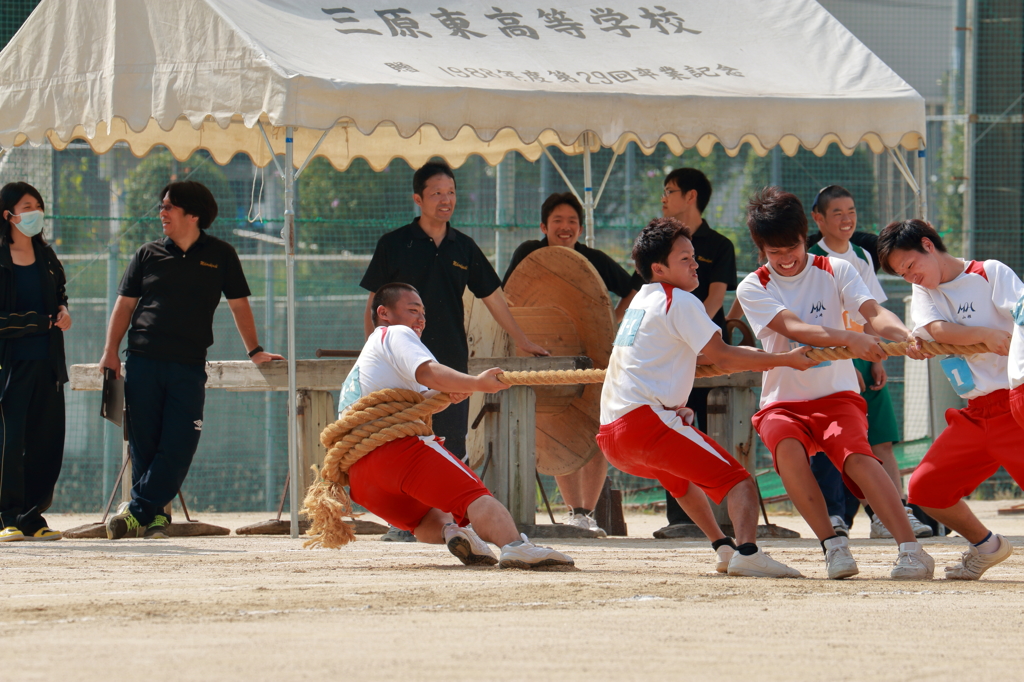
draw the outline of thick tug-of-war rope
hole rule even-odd
[[[361,398],[348,409],[343,417],[323,430],[320,439],[327,451],[322,469],[307,493],[302,511],[310,521],[306,546],[340,547],[355,539],[353,528],[342,520],[345,516],[354,516],[350,499],[344,489],[348,482],[348,470],[361,458],[383,444],[403,437],[432,435],[431,415],[449,405],[451,401],[447,393],[440,393],[426,399],[415,391],[404,389],[385,389]],[[495,377],[506,385],[542,385],[603,383],[606,370],[588,369],[584,370],[519,371],[504,372]],[[922,349],[927,353],[937,355],[963,354],[967,355],[990,352],[986,345],[959,346],[922,340]],[[850,359],[856,356],[847,346],[809,350],[807,356],[818,361]],[[905,356],[910,343],[880,343],[887,356]],[[697,366],[696,377],[718,376],[731,373],[713,365]]]

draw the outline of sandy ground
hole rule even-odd
[[[227,537],[166,540],[23,542],[0,544],[0,680],[226,680],[390,680],[547,679],[570,680],[820,680],[1019,679],[1024,613],[1024,550],[989,572],[981,582],[896,582],[886,579],[896,551],[891,543],[868,539],[865,518],[859,518],[852,536],[862,575],[846,581],[826,581],[821,551],[800,517],[774,516],[771,521],[801,532],[805,539],[763,542],[768,552],[803,571],[807,580],[763,580],[718,576],[707,542],[651,539],[662,518],[631,513],[628,538],[548,542],[574,556],[578,569],[571,572],[528,572],[464,567],[441,546],[383,543],[368,537],[338,551],[306,550],[289,537]],[[990,526],[1024,549],[1024,516],[997,516],[1008,501],[971,504]],[[957,559],[965,541],[954,537],[924,541],[940,567]],[[202,520],[234,528],[268,518],[262,514],[203,514]],[[52,526],[65,528],[93,520],[92,516],[50,516]]]

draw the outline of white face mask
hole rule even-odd
[[[12,219],[11,223],[25,236],[31,238],[40,233],[43,229],[44,217],[44,213],[38,210],[25,212],[17,216],[21,221],[16,223]]]

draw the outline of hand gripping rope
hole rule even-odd
[[[440,393],[426,399],[415,391],[404,389],[384,389],[361,398],[346,411],[343,417],[323,430],[319,439],[327,450],[323,466],[307,494],[302,511],[311,522],[305,546],[341,547],[355,538],[352,527],[343,521],[342,517],[354,515],[350,499],[344,489],[348,482],[348,469],[361,458],[383,444],[409,436],[426,436],[432,434],[431,415],[448,406],[451,401],[447,393]],[[506,385],[542,385],[603,383],[606,370],[586,369],[581,370],[524,371],[505,372],[495,377]],[[922,340],[922,351],[935,355],[961,354],[966,355],[990,352],[984,344],[961,346]],[[809,358],[822,361],[855,358],[853,352],[847,347],[811,349],[807,354]],[[733,373],[714,365],[699,365],[695,377],[711,377]],[[881,347],[888,356],[905,356],[910,343],[882,343]]]

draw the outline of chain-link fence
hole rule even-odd
[[[955,253],[997,258],[1022,271],[1021,247],[1022,24],[1020,2],[978,2],[974,30],[977,45],[976,76],[965,84],[976,90],[974,124],[965,118],[964,71],[966,1],[904,0],[899,3],[835,0],[822,3],[926,97],[929,108],[927,186],[930,217]],[[196,179],[211,187],[220,205],[220,216],[209,232],[232,243],[242,258],[262,344],[273,352],[285,351],[285,292],[283,252],[273,241],[281,230],[282,190],[276,168],[255,169],[244,155],[221,167],[200,153],[181,163],[159,148],[140,160],[119,146],[99,157],[82,144],[62,151],[17,148],[0,157],[0,184],[23,179],[39,188],[47,203],[46,234],[66,266],[75,325],[67,337],[68,364],[98,361],[117,284],[129,257],[140,244],[160,236],[156,193],[171,179]],[[675,158],[663,148],[646,157],[632,144],[616,162],[596,212],[596,245],[628,268],[631,243],[640,228],[659,213],[664,175],[672,168],[693,165],[709,175],[715,190],[705,218],[735,243],[741,277],[758,263],[744,224],[746,198],[758,187],[775,183],[798,195],[808,209],[819,188],[841,184],[855,195],[861,229],[876,232],[889,221],[916,216],[915,199],[892,159],[860,147],[848,158],[833,147],[823,158],[804,151],[789,159],[776,151],[760,158],[745,148],[734,158],[719,149],[706,158],[691,152]],[[318,158],[304,171],[297,186],[297,355],[311,358],[317,348],[360,348],[366,294],[358,285],[378,237],[414,218],[410,168],[401,160],[376,173],[360,160],[342,174]],[[245,510],[276,508],[286,473],[286,402],[284,393],[231,393],[209,390],[202,442],[184,491],[198,509]],[[565,191],[565,183],[547,158],[534,163],[512,156],[494,168],[473,157],[457,171],[458,205],[452,223],[475,238],[502,276],[517,244],[539,237],[540,204],[550,192]],[[121,457],[121,433],[98,418],[99,394],[69,391],[66,456],[55,507],[60,510],[96,510],[114,483]],[[918,458],[927,443],[929,401],[904,376],[903,359],[886,362],[898,419],[912,442],[900,454]],[[242,359],[244,351],[226,304],[218,309],[210,360]],[[5,43],[36,4],[33,0],[5,0],[0,22],[0,45]],[[882,276],[889,307],[902,317],[909,287],[900,279]],[[632,499],[656,499],[661,493],[650,482],[620,476],[618,486],[638,492]],[[965,129],[974,125],[975,178],[964,177]],[[582,159],[553,155],[576,187],[582,187]],[[602,177],[612,154],[605,149],[594,157],[595,176]],[[991,485],[1019,492],[1002,473]],[[964,202],[973,200],[972,219],[964,220]],[[769,466],[762,448],[759,464]]]

